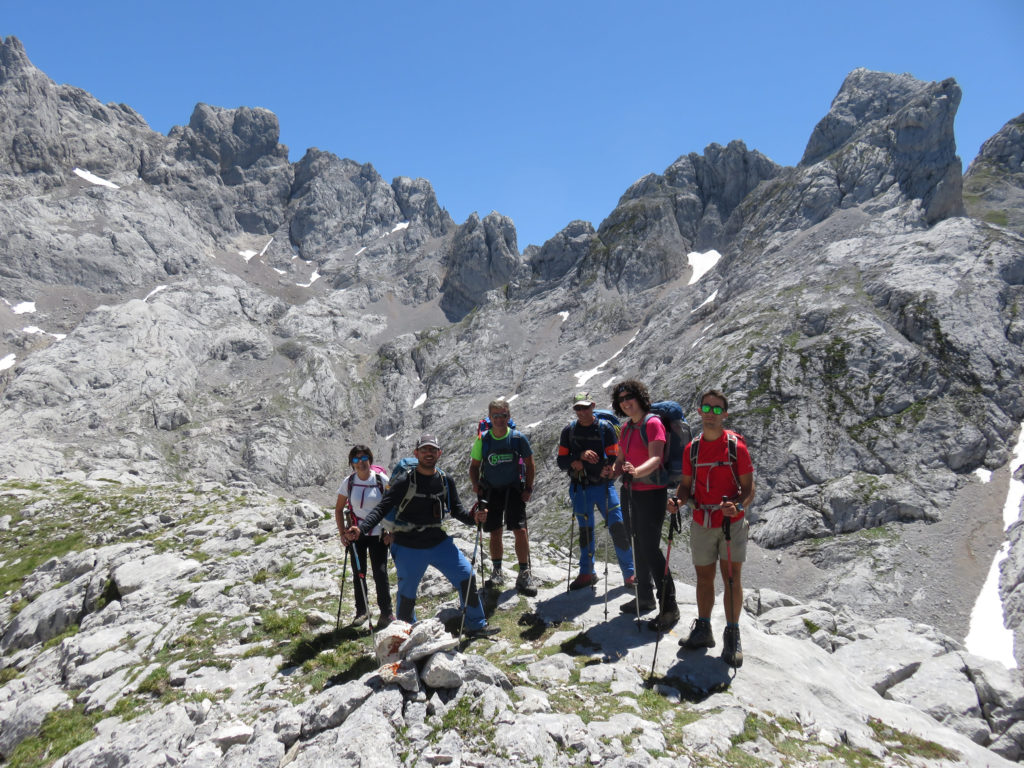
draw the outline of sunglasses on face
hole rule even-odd
[[[577,412],[581,412],[586,411],[593,407],[594,406],[586,406],[578,405],[573,407],[573,410]]]
[[[724,408],[720,406],[714,406],[707,404],[702,404],[700,407],[701,412],[706,414],[709,413],[713,413],[716,415],[720,415],[724,412]]]
[[[618,396],[620,402],[630,400],[636,399],[635,395],[629,392],[621,392]]]
[[[369,462],[371,457],[364,455],[360,456],[354,457],[350,460],[352,464],[357,464],[361,462]]]
[[[509,419],[509,413],[492,413],[491,416],[492,419],[500,418],[501,419]]]

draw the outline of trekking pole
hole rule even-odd
[[[726,542],[727,554],[728,595],[727,614],[726,618],[729,622],[729,614],[732,613],[733,583],[733,575],[731,555],[731,518],[723,515],[722,524],[723,534]],[[722,496],[723,503],[729,501],[728,497]]]
[[[475,567],[475,563],[482,537],[482,526],[480,522],[476,522],[476,534],[471,560],[471,574],[466,586],[466,594],[464,595],[458,642],[461,643],[468,606],[469,595],[473,581],[476,575]],[[472,508],[472,513],[476,512],[478,508],[478,503]]]
[[[675,532],[678,526],[681,530],[681,525],[678,519],[678,499],[672,497],[676,504],[677,511],[670,515],[670,520],[668,542],[661,597],[661,605],[663,606],[666,598],[669,574],[669,564]],[[659,625],[659,629],[651,665],[651,670],[648,679],[654,676],[657,655],[661,637],[663,633]]]
[[[610,537],[610,527],[608,521],[610,513],[610,487],[606,479],[606,496],[605,521],[606,533],[604,545],[604,581],[605,585],[604,590],[604,620],[608,621],[608,541]]]
[[[571,568],[573,549],[573,542],[575,523],[575,512],[574,509],[571,513],[571,518],[570,535],[568,544],[567,569],[567,587],[566,591],[570,592],[571,572]]]
[[[634,505],[632,490],[632,478],[626,474],[623,478],[623,484],[626,489],[629,501],[630,519],[630,536],[633,549],[634,565],[637,559],[636,533],[634,521],[636,511]],[[640,575],[636,573],[637,577],[634,583],[634,594],[635,600],[637,628],[638,632],[642,632],[638,587]]]
[[[342,574],[336,623],[336,632],[340,627],[340,618],[342,607],[342,603],[348,566],[348,560],[350,543],[346,543],[344,547],[345,552],[343,564],[343,570]]]
[[[356,581],[361,585],[367,613],[367,625],[371,639],[373,634],[372,614],[370,608],[368,597],[368,592],[365,575],[354,545],[351,545],[351,553],[357,576]]]

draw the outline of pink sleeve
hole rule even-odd
[[[648,442],[658,441],[667,442],[667,436],[663,424],[659,418],[652,418],[647,421],[646,427],[647,431]]]

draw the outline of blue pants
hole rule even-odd
[[[483,609],[478,594],[472,565],[457,547],[450,536],[433,547],[424,549],[407,547],[392,543],[391,550],[397,573],[397,619],[411,623],[415,623],[415,603],[419,584],[428,566],[434,566],[454,585],[459,595],[460,607],[467,603],[465,625],[467,629],[478,629],[487,625]]]
[[[580,574],[590,574],[594,572],[594,561],[596,546],[594,506],[600,511],[609,530],[624,580],[634,574],[634,563],[628,533],[623,521],[623,515],[618,495],[613,484],[609,482],[584,486],[574,483],[570,484],[570,496],[580,532]]]

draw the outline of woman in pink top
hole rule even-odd
[[[622,476],[623,492],[621,496],[625,523],[632,532],[637,583],[637,598],[640,614],[660,608],[658,616],[647,625],[654,631],[666,631],[680,620],[673,579],[666,566],[666,559],[661,550],[661,535],[666,512],[668,478],[662,463],[666,439],[665,427],[659,418],[650,412],[651,400],[645,384],[635,380],[625,380],[613,386],[613,408],[617,414],[628,419],[622,429],[619,441],[619,454],[614,469],[614,476]],[[637,601],[631,601],[620,608],[625,613],[637,613]],[[656,595],[660,600],[660,606],[656,602]]]

